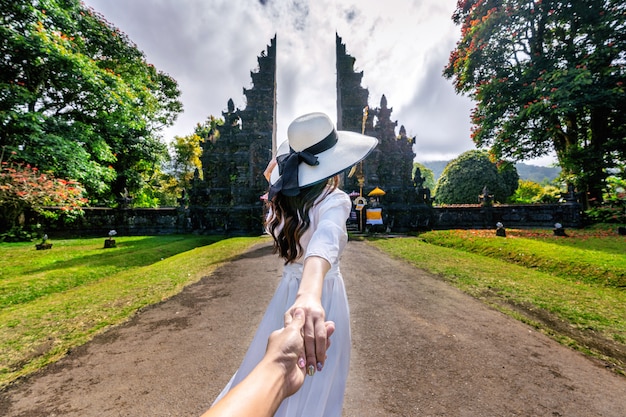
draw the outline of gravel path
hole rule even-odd
[[[364,242],[349,242],[342,261],[352,316],[353,354],[343,417],[396,416],[511,416],[626,417],[626,379],[607,370],[600,363],[560,345],[531,328],[487,307],[431,275],[387,256]],[[237,367],[280,277],[282,263],[272,254],[268,243],[264,243],[167,301],[142,311],[126,324],[111,329],[39,373],[21,381],[0,394],[0,415],[9,417],[60,416],[197,416],[206,409]]]

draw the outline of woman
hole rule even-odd
[[[275,416],[331,417],[341,416],[343,399],[349,366],[350,344],[349,310],[343,281],[339,267],[339,259],[347,241],[346,223],[351,207],[350,198],[338,188],[338,174],[365,158],[377,144],[377,139],[352,132],[336,131],[331,120],[324,113],[312,113],[296,118],[288,127],[288,140],[278,153],[275,163],[269,163],[267,174],[270,184],[268,196],[269,214],[266,220],[266,230],[274,237],[274,249],[285,261],[283,277],[271,301],[248,351],[240,367],[218,398],[224,395],[247,375],[263,357],[267,339],[271,332],[282,327],[284,314],[293,315],[297,309],[304,311],[305,321],[303,331],[307,373],[309,377],[297,393],[283,401]],[[335,322],[332,353],[326,357],[327,336],[325,320]]]

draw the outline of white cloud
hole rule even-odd
[[[441,73],[459,36],[459,29],[450,21],[457,0],[342,0],[291,1],[269,0],[243,0],[235,2],[228,0],[84,0],[87,5],[102,13],[109,21],[128,35],[158,69],[171,75],[178,81],[184,108],[175,125],[163,131],[164,138],[169,141],[176,135],[187,135],[210,115],[219,116],[226,109],[228,99],[232,97],[236,107],[244,108],[246,104],[242,89],[251,87],[250,72],[257,68],[257,57],[277,34],[278,138],[284,140],[287,126],[294,117],[310,111],[324,111],[334,119],[336,115],[335,56],[335,32],[342,38],[348,53],[356,58],[355,69],[364,71],[363,84],[370,91],[369,104],[377,108],[384,93],[393,110],[392,119],[403,125],[411,136],[417,136],[418,160],[450,159],[473,147],[470,137],[469,111],[473,105],[469,99],[455,95],[451,81],[442,78]]]

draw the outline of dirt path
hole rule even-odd
[[[608,371],[602,365],[564,347],[528,327],[486,307],[429,274],[392,259],[362,242],[350,242],[341,263],[350,300],[353,328],[353,356],[343,417],[396,416],[601,416],[626,417],[626,379]],[[268,245],[264,243],[168,301],[144,310],[125,325],[112,329],[45,370],[0,393],[0,415],[14,417],[51,416],[197,416],[206,409],[239,364],[280,276],[281,262],[272,255]]]

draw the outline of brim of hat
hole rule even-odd
[[[298,176],[300,188],[315,184],[319,182],[334,176],[351,167],[362,160],[367,157],[378,144],[378,139],[354,132],[344,131],[337,131],[338,141],[332,148],[316,155],[318,158],[319,164],[315,166],[310,166],[305,163],[300,163],[299,168]],[[275,167],[271,173],[270,184],[274,184],[279,178],[278,167]],[[289,152],[288,146],[285,142],[278,150],[278,156]]]

